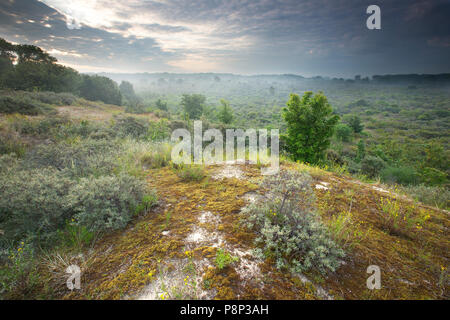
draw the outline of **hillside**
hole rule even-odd
[[[87,245],[68,245],[46,250],[33,261],[40,278],[30,287],[18,288],[8,293],[8,297],[17,298],[88,299],[448,299],[449,223],[449,212],[422,204],[392,188],[374,183],[365,183],[343,174],[335,173],[316,167],[282,160],[281,171],[306,172],[312,177],[310,187],[314,194],[313,209],[345,254],[334,272],[320,273],[313,269],[298,274],[278,268],[273,257],[262,258],[254,254],[257,233],[246,225],[244,207],[251,203],[257,203],[271,191],[260,185],[262,178],[259,165],[241,164],[218,165],[201,168],[201,174],[190,172],[187,178],[180,173],[184,171],[167,162],[155,160],[154,149],[145,150],[135,145],[124,170],[136,172],[150,190],[157,190],[158,201],[143,206],[125,227],[99,234]],[[72,122],[58,129],[67,132],[84,123],[86,127],[116,122],[114,116],[126,116],[122,107],[93,103],[80,102],[83,106],[54,106],[58,113]],[[101,131],[90,130],[87,136],[81,131],[60,137],[53,131],[49,137],[62,147],[68,141],[75,146],[82,141],[99,135]],[[65,285],[67,277],[65,269],[74,263],[81,268],[81,290],[69,291]],[[382,289],[369,291],[365,282],[370,275],[366,271],[369,265],[380,266]],[[22,131],[16,138],[31,145],[45,145],[49,141],[41,133]],[[2,132],[18,121],[14,116],[1,116]],[[159,123],[153,114],[136,116],[152,123]],[[27,116],[28,121],[42,121],[43,116]],[[143,144],[147,148],[158,148],[154,145]],[[122,127],[113,127],[119,132]]]
[[[255,201],[262,191],[255,185],[261,177],[257,168],[247,165],[208,168],[206,178],[199,182],[183,182],[168,168],[146,171],[148,183],[159,190],[161,196],[158,206],[135,221],[123,231],[109,235],[96,244],[92,252],[83,257],[85,268],[81,281],[85,284],[80,292],[64,295],[64,299],[159,299],[163,298],[182,299],[435,299],[449,298],[443,282],[448,264],[449,228],[448,212],[415,203],[411,200],[380,188],[316,169],[302,166],[313,175],[318,207],[322,218],[329,223],[332,218],[351,210],[342,239],[347,255],[336,273],[324,277],[313,272],[300,275],[294,275],[277,270],[272,260],[259,260],[252,256],[254,234],[242,227],[240,210],[249,201]],[[381,199],[396,200],[402,209],[411,209],[414,216],[430,215],[421,226],[415,226],[409,235],[390,234],[385,227],[384,213],[380,208]],[[382,289],[373,291],[366,289],[367,272],[368,265],[378,265],[382,271]],[[216,257],[219,247],[240,259],[221,270],[217,266]],[[299,166],[287,163],[283,170],[299,170]]]

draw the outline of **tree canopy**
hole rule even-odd
[[[302,98],[296,94],[291,94],[287,103],[287,107],[283,108],[283,117],[287,125],[287,132],[283,137],[286,144],[287,150],[295,160],[311,163],[318,163],[325,159],[325,152],[330,143],[330,138],[333,134],[335,126],[339,120],[339,116],[335,115],[325,96],[320,92],[314,95],[313,92],[305,92]]]
[[[16,90],[35,91],[69,92],[87,99],[95,101],[99,100],[107,103],[121,105],[122,101],[122,96],[116,83],[109,78],[97,76],[81,75],[75,70],[56,63],[57,59],[38,47],[33,45],[20,44],[16,45],[0,38],[0,88],[7,88]],[[123,88],[130,96],[135,93],[126,83]]]
[[[205,96],[204,96],[200,94],[184,94],[182,97],[181,105],[183,106],[185,114],[191,119],[199,119],[203,112],[204,104],[206,100]]]

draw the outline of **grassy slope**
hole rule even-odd
[[[421,205],[414,205],[412,201],[404,197],[397,197],[401,207],[410,209],[414,216],[431,215],[421,228],[404,234],[388,233],[380,204],[381,198],[395,198],[394,194],[376,190],[370,185],[312,167],[284,162],[283,167],[290,170],[305,169],[311,173],[316,183],[326,182],[328,190],[316,189],[317,205],[324,221],[328,223],[340,213],[351,210],[351,216],[345,241],[347,255],[344,264],[334,273],[325,278],[312,272],[301,277],[278,271],[271,260],[257,261],[248,254],[254,246],[253,241],[255,235],[240,224],[240,210],[246,203],[246,195],[261,192],[256,185],[261,178],[259,169],[253,166],[239,166],[242,177],[216,180],[209,177],[224,169],[220,167],[208,167],[208,177],[199,182],[182,182],[171,169],[166,168],[147,170],[148,186],[156,187],[160,196],[160,205],[152,211],[134,220],[127,228],[104,237],[78,262],[82,268],[82,289],[69,294],[63,289],[54,298],[77,299],[111,299],[150,297],[158,298],[275,299],[319,299],[330,296],[336,299],[421,299],[448,298],[448,293],[439,281],[449,275],[444,268],[448,266],[449,252],[449,212]],[[68,112],[71,117],[94,120],[107,120],[114,114],[123,111],[115,107],[104,105],[70,109],[62,107],[60,112]],[[366,288],[366,268],[373,264],[380,266],[381,270],[382,289],[371,291]],[[223,247],[231,253],[240,257],[240,261],[220,270],[215,266],[216,247]],[[187,241],[198,228],[213,236],[193,242]],[[46,265],[43,270],[53,282],[55,278]],[[205,212],[209,212],[213,215],[199,221]],[[63,282],[49,285],[64,288]],[[151,288],[157,295],[145,295]]]
[[[270,260],[259,262],[259,269],[249,281],[242,267],[243,261],[248,265],[252,258],[248,256],[222,270],[215,267],[214,261],[217,245],[214,239],[192,246],[187,240],[191,232],[200,226],[210,233],[219,232],[224,240],[220,246],[225,247],[232,252],[238,250],[246,252],[253,247],[253,234],[240,225],[239,211],[245,204],[244,194],[259,189],[255,184],[260,177],[258,168],[242,165],[243,179],[229,178],[222,180],[207,179],[201,182],[183,182],[168,168],[148,170],[149,185],[157,188],[161,196],[161,204],[158,209],[138,219],[125,230],[106,237],[96,246],[88,268],[83,274],[82,281],[85,285],[81,291],[70,294],[64,298],[138,298],[145,288],[156,281],[161,286],[155,289],[165,297],[178,298],[199,298],[197,291],[204,291],[207,297],[219,299],[310,299],[325,298],[324,291],[336,299],[426,299],[447,298],[444,287],[439,285],[443,265],[448,266],[449,228],[448,212],[420,205],[414,207],[414,216],[428,212],[431,217],[424,225],[407,236],[390,234],[385,229],[379,204],[381,198],[392,197],[385,192],[374,190],[372,185],[368,185],[313,168],[308,168],[316,182],[328,182],[328,190],[316,189],[317,203],[324,221],[328,221],[332,216],[349,209],[350,201],[347,195],[352,194],[351,224],[358,232],[351,233],[348,237],[345,262],[336,273],[325,278],[313,273],[305,274],[310,281],[278,271]],[[366,267],[375,264],[381,268],[383,289],[371,291],[366,288]],[[214,219],[199,224],[198,218],[205,210],[220,218],[220,223],[213,223]],[[195,287],[185,283],[185,287],[169,277],[184,277],[188,275],[196,279]],[[398,198],[402,206],[412,206],[411,201],[403,197]],[[210,176],[222,168],[208,168]],[[287,163],[286,168],[293,169],[296,165]],[[192,250],[192,257],[186,254],[186,250]],[[170,273],[171,269],[178,269],[178,273]],[[170,231],[167,236],[162,231]]]

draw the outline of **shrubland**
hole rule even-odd
[[[0,156],[0,227],[0,259],[3,266],[0,273],[1,293],[5,294],[32,291],[36,289],[37,265],[45,252],[78,252],[111,231],[124,228],[133,217],[147,212],[156,205],[158,198],[156,191],[149,188],[143,179],[143,171],[151,156],[160,160],[152,160],[153,166],[161,166],[170,160],[170,147],[155,139],[149,123],[132,118],[119,118],[111,123],[80,121],[53,115],[36,118],[12,115],[3,122],[2,137],[6,133],[16,137],[16,144],[12,139],[2,140],[2,152]],[[37,144],[27,142],[30,138],[39,140]]]

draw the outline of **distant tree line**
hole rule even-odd
[[[409,74],[387,75],[376,75],[372,76],[372,81],[376,82],[388,84],[404,83],[411,84],[437,84],[441,85],[446,83],[450,83],[450,73],[444,73],[442,74]]]
[[[15,90],[38,91],[69,92],[89,100],[95,101],[99,100],[111,104],[122,105],[122,94],[117,83],[106,77],[92,75],[79,74],[76,70],[57,64],[57,59],[51,56],[40,48],[36,46],[32,45],[13,44],[1,38],[0,39],[0,88],[6,88]]]

